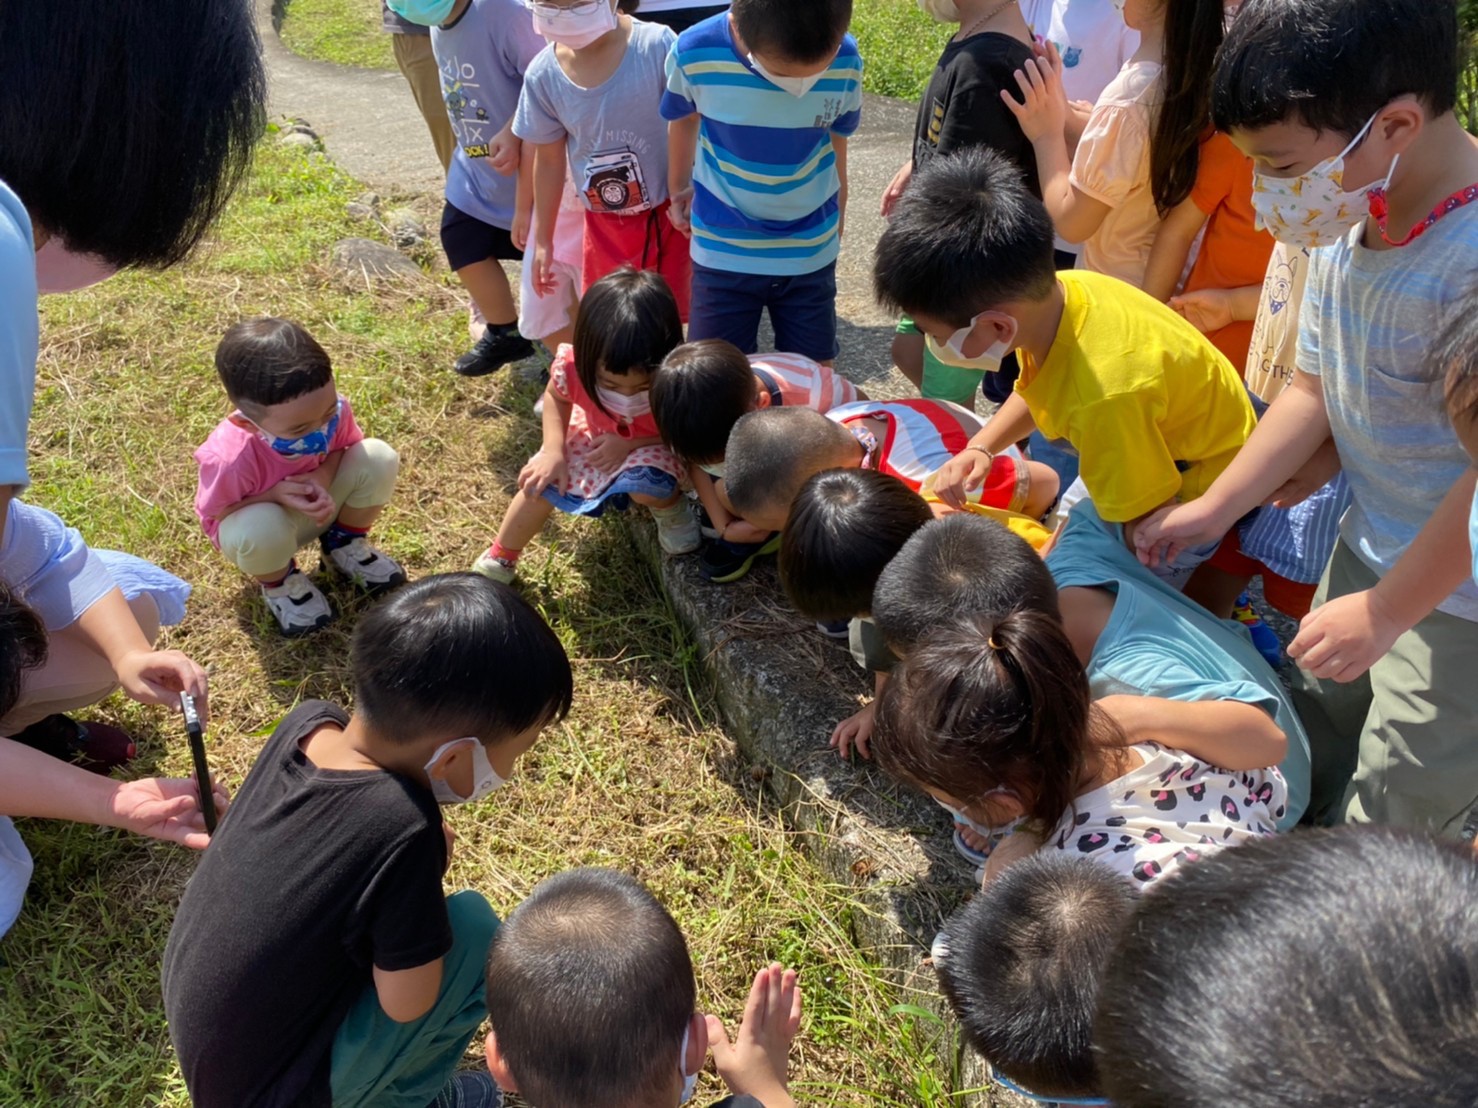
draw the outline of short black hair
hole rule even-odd
[[[800,64],[821,62],[835,55],[847,31],[853,11],[853,0],[734,0],[731,9],[732,19],[745,46],[752,52]]]
[[[161,0],[151,5],[50,0],[0,4],[0,176],[17,194],[35,223],[76,251],[98,255],[118,266],[170,264],[181,260],[203,236],[246,171],[265,120],[266,82],[251,4],[238,0]],[[65,126],[57,126],[56,112],[65,113]]]
[[[614,376],[624,376],[633,371],[653,374],[666,356],[684,340],[678,304],[667,281],[658,273],[623,265],[591,284],[581,299],[573,334],[573,350],[576,374],[593,404],[610,416],[600,401],[596,373],[601,367]]]
[[[544,880],[497,931],[489,953],[486,976],[488,1015],[502,1056],[515,1077],[520,1095],[532,1105],[557,1105],[561,1108],[609,1108],[614,1105],[659,1103],[680,1070],[679,1050],[685,1027],[697,1008],[694,972],[684,936],[662,904],[633,877],[604,869],[581,867]]]
[[[1456,0],[1246,0],[1230,24],[1215,66],[1211,107],[1218,130],[1253,129],[1293,120],[1318,131],[1354,136],[1374,114],[1401,95],[1416,95],[1434,117],[1454,110],[1459,75],[1459,43]]]
[[[291,320],[274,317],[261,317],[236,323],[227,330],[216,349],[215,362],[217,373],[229,398],[249,415],[297,398],[331,383],[333,379],[332,363],[328,354],[306,329]]]
[[[356,705],[377,733],[393,741],[413,741],[430,733],[474,736],[489,744],[511,738],[533,726],[562,719],[570,709],[574,690],[571,668],[563,646],[541,616],[511,588],[466,572],[435,575],[412,582],[378,604],[361,620],[350,647]]]
[[[1097,1096],[1100,1079],[1091,1046],[1099,986],[1119,937],[1132,915],[1138,897],[1128,881],[1101,863],[1048,848],[1010,866],[946,924],[942,936],[945,949],[935,963],[940,983],[971,1047],[1008,1079],[1041,1096]]]
[[[1444,395],[1449,418],[1455,427],[1465,427],[1471,435],[1478,435],[1478,314],[1471,309],[1478,294],[1478,284],[1474,284],[1466,296],[1455,301],[1436,344],[1433,359],[1439,376],[1444,379]]]
[[[911,537],[878,577],[870,613],[890,647],[901,654],[911,649],[925,634],[954,618],[978,615],[997,620],[1016,608],[1034,610],[1058,617],[1057,587],[1049,570],[1030,544],[996,521],[968,513],[957,513],[929,523]]]
[[[712,464],[722,461],[730,432],[741,417],[756,407],[756,379],[750,360],[736,346],[720,338],[684,343],[667,355],[653,379],[649,396],[652,413],[665,445],[680,457],[698,464]]]
[[[0,581],[0,719],[8,714],[19,701],[26,672],[43,664],[47,655],[48,637],[40,616],[21,599],[20,594],[5,582]]]
[[[1144,896],[1102,981],[1094,1044],[1103,1061],[1103,1092],[1117,1105],[1201,1108],[1251,1101],[1263,1108],[1346,1108],[1353,1105],[1465,1108],[1478,1103],[1478,866],[1469,850],[1410,830],[1364,825],[1259,838],[1186,866]]]
[[[1053,223],[1041,201],[1030,193],[1018,168],[1001,155],[983,148],[970,148],[932,159],[915,173],[877,243],[874,262],[874,291],[883,307],[908,314],[925,313],[961,328],[980,312],[1017,299],[1041,299],[1049,294],[1055,280]]]
[[[837,466],[841,455],[854,440],[847,428],[809,407],[765,408],[745,414],[734,426],[725,449],[725,490],[735,511],[742,516],[771,507],[783,507],[787,514],[801,485],[813,474]]]
[[[910,537],[934,517],[928,503],[898,478],[870,469],[833,469],[811,476],[797,494],[782,535],[779,562],[780,577],[790,602],[807,618],[829,621],[854,618],[870,611],[877,578]]]

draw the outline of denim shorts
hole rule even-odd
[[[693,263],[688,340],[725,339],[747,354],[756,353],[761,314],[767,309],[774,332],[776,351],[799,354],[820,362],[835,359],[839,350],[837,339],[835,261],[811,273],[792,275],[762,275],[727,272]]]

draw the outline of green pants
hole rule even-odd
[[[332,1051],[331,1084],[334,1108],[426,1108],[452,1076],[473,1034],[485,1017],[485,964],[499,921],[485,899],[477,892],[463,891],[449,897],[446,902],[455,941],[444,962],[441,988],[433,1008],[419,1020],[399,1024],[384,1013],[373,986],[368,987],[341,1024]]]
[[[1310,816],[1356,823],[1396,824],[1454,837],[1460,832],[1466,812],[1478,799],[1478,623],[1435,611],[1397,639],[1391,650],[1360,679],[1345,684],[1316,679],[1299,669],[1293,683],[1293,699],[1309,734],[1314,759]],[[1314,608],[1332,599],[1375,586],[1378,577],[1341,540],[1314,598]]]

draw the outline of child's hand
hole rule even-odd
[[[503,176],[513,176],[520,168],[522,142],[512,134],[511,127],[506,127],[495,135],[489,144],[487,159],[493,170]]]
[[[571,480],[567,463],[562,454],[553,454],[541,449],[521,470],[518,479],[518,488],[530,497],[541,496],[545,489],[553,487],[563,496],[567,491]]]
[[[788,1055],[791,1044],[799,1029],[802,1012],[802,997],[795,971],[774,964],[756,973],[737,1034],[732,1043],[722,1022],[713,1015],[705,1016],[710,1046],[718,1074],[734,1094],[751,1096],[770,1108],[781,1108],[792,1103],[788,1091]]]
[[[966,510],[970,493],[981,488],[993,465],[994,457],[979,449],[967,447],[939,469],[933,477],[933,490],[942,502],[958,510]]]
[[[1133,546],[1141,563],[1152,568],[1162,563],[1171,565],[1183,550],[1204,545],[1225,535],[1231,525],[1219,519],[1204,496],[1188,503],[1168,505],[1141,518],[1132,527]]]
[[[1017,119],[1024,135],[1031,143],[1050,135],[1065,136],[1068,104],[1061,77],[1062,62],[1054,45],[1048,42],[1045,57],[1029,59],[1014,75],[1024,100],[1019,103],[1006,88],[1000,92],[1002,100]]]
[[[611,471],[619,469],[625,462],[631,451],[630,442],[618,435],[606,434],[597,437],[589,456],[590,463],[600,470]]]
[[[829,744],[844,759],[850,757],[853,749],[864,759],[870,759],[870,738],[874,728],[877,701],[873,700],[868,705],[839,723],[833,731]]]
[[[532,222],[532,210],[515,210],[515,212],[510,230],[510,238],[514,246],[521,251],[526,249]]]
[[[911,159],[903,164],[890,181],[882,196],[880,212],[881,216],[886,219],[890,217],[893,209],[909,183],[913,169],[913,164]]]
[[[1205,335],[1220,330],[1234,322],[1232,302],[1227,289],[1202,289],[1172,296],[1167,304]]]
[[[208,680],[204,669],[180,651],[143,649],[126,652],[115,661],[114,669],[124,693],[139,703],[173,707],[178,707],[180,692],[188,692],[195,698],[197,711],[203,724],[208,722]]]
[[[305,515],[317,525],[325,526],[331,522],[337,513],[336,505],[331,495],[318,483],[306,478],[286,478],[272,489],[274,499],[282,506]]]
[[[691,236],[691,211],[694,193],[694,187],[690,185],[671,196],[668,211],[668,219],[676,229],[686,235]]]
[[[178,843],[193,849],[204,849],[210,842],[200,807],[198,788],[194,779],[148,778],[119,784],[111,799],[111,819],[108,823],[144,836]],[[223,817],[229,805],[229,793],[213,781],[212,793],[218,815]]]
[[[554,270],[552,244],[536,242],[533,264],[533,277],[532,282],[535,293],[540,297],[550,296],[558,291],[558,281]]]
[[[1389,651],[1397,638],[1412,626],[1388,610],[1376,587],[1330,600],[1304,617],[1298,633],[1288,647],[1288,655],[1314,677],[1347,684],[1365,674],[1372,665]]]

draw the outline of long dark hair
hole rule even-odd
[[[576,373],[592,403],[607,416],[611,415],[599,401],[596,371],[601,368],[619,377],[634,371],[651,374],[684,339],[677,301],[665,279],[657,273],[624,265],[593,283],[582,298],[573,334],[573,349]]]
[[[1167,7],[1165,23],[1163,96],[1154,121],[1150,144],[1150,171],[1152,195],[1162,217],[1190,195],[1196,179],[1199,163],[1199,146],[1211,124],[1211,90],[1214,59],[1223,37],[1225,25],[1224,0],[1165,0]]]

